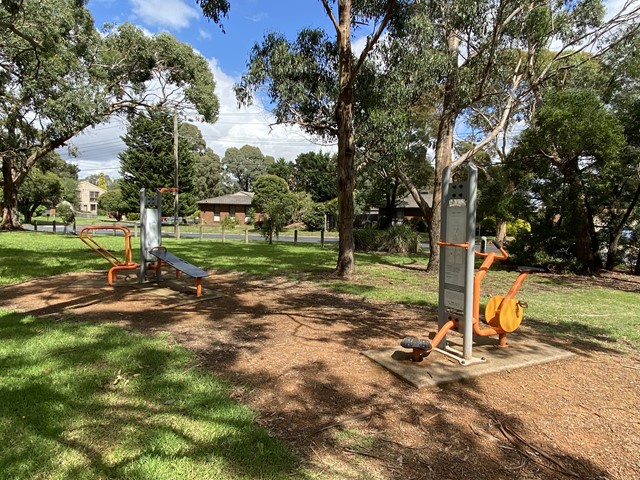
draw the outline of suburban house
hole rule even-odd
[[[392,221],[394,224],[423,218],[422,212],[411,194],[409,194],[396,202],[395,215]],[[425,191],[419,193],[431,208],[433,200],[433,195]],[[389,217],[391,213],[387,211],[386,207],[380,207],[378,214]]]
[[[202,224],[211,225],[220,223],[224,218],[228,217],[235,218],[240,225],[248,223],[250,219],[250,209],[254,193],[252,192],[240,191],[240,192],[202,200],[197,202],[200,210],[200,220]]]
[[[107,191],[106,190],[91,183],[85,180],[78,182],[76,190],[78,208],[80,212],[95,215],[97,215],[98,205],[98,198]]]

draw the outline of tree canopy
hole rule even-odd
[[[19,2],[3,2],[0,6],[0,34],[4,40],[0,55],[3,71],[0,77],[0,139],[3,174],[3,204],[1,229],[20,228],[17,213],[17,194],[32,167],[50,152],[62,146],[83,129],[101,123],[116,113],[132,114],[141,108],[151,107],[194,108],[210,123],[217,118],[218,103],[214,93],[214,81],[205,59],[167,33],[151,36],[130,24],[107,28],[101,35],[95,29],[93,19],[81,0],[52,0],[44,3],[36,0],[24,0]],[[224,12],[225,2],[215,2],[220,12]]]

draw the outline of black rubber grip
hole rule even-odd
[[[492,240],[492,244],[497,248],[500,250],[502,250],[502,244],[495,240]]]

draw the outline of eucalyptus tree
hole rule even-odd
[[[338,148],[337,175],[339,248],[336,273],[341,276],[348,276],[355,272],[353,226],[355,213],[353,196],[356,173],[356,142],[354,128],[354,116],[357,111],[357,80],[363,64],[387,27],[395,9],[402,0],[320,0],[333,28],[333,39],[324,31],[313,29],[302,29],[294,42],[277,33],[270,33],[252,49],[247,69],[236,89],[236,95],[242,103],[249,104],[257,90],[265,84],[268,97],[275,105],[273,112],[278,123],[298,124],[308,132],[324,140],[337,140]],[[374,25],[361,52],[355,57],[352,46],[352,26]]]
[[[231,147],[226,150],[222,162],[225,172],[233,178],[236,183],[236,187],[246,191],[252,191],[254,182],[258,176],[266,174],[269,168],[276,160],[271,156],[265,156],[261,151],[259,147],[249,145],[245,145],[240,148]]]
[[[392,26],[389,43],[397,61],[387,61],[383,65],[394,78],[404,78],[403,87],[419,91],[414,96],[416,102],[426,104],[434,100],[436,115],[434,138],[435,167],[433,193],[434,201],[428,220],[431,242],[429,270],[438,270],[439,252],[442,171],[449,166],[455,169],[504,135],[515,122],[528,120],[542,98],[544,84],[556,80],[569,69],[581,64],[580,53],[588,51],[591,57],[605,52],[612,42],[621,41],[622,37],[617,34],[619,27],[629,24],[636,24],[640,7],[627,3],[622,12],[603,24],[604,6],[600,0],[584,0],[560,2],[537,0],[463,0],[444,2],[428,0],[411,4]],[[454,151],[455,130],[461,126],[475,128],[475,135],[471,138],[472,148],[458,155]],[[412,187],[410,178],[401,170],[399,174],[415,197],[417,189]],[[426,99],[420,100],[420,92]],[[398,68],[404,75],[397,74]]]
[[[2,229],[20,229],[17,211],[18,191],[32,168],[50,152],[66,144],[72,137],[88,127],[104,122],[113,114],[130,114],[141,108],[190,104],[209,122],[217,118],[218,104],[214,92],[214,81],[205,59],[166,33],[151,37],[132,25],[127,24],[107,29],[101,34],[96,31],[93,20],[83,1],[75,0],[23,0],[2,2],[0,6],[0,36],[2,43],[0,62],[3,68],[0,77],[0,150],[3,174]]]

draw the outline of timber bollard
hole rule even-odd
[[[321,248],[324,248],[325,238],[325,231],[323,228],[321,231]]]
[[[203,227],[201,224],[199,227],[199,240],[203,241]]]
[[[56,231],[56,220],[54,219],[52,223],[52,230],[54,234]]]
[[[244,233],[244,238],[245,244],[248,244],[249,242],[249,235],[248,230],[249,229],[245,228]]]
[[[296,228],[294,231],[294,244],[297,244],[298,240],[298,231]]]

